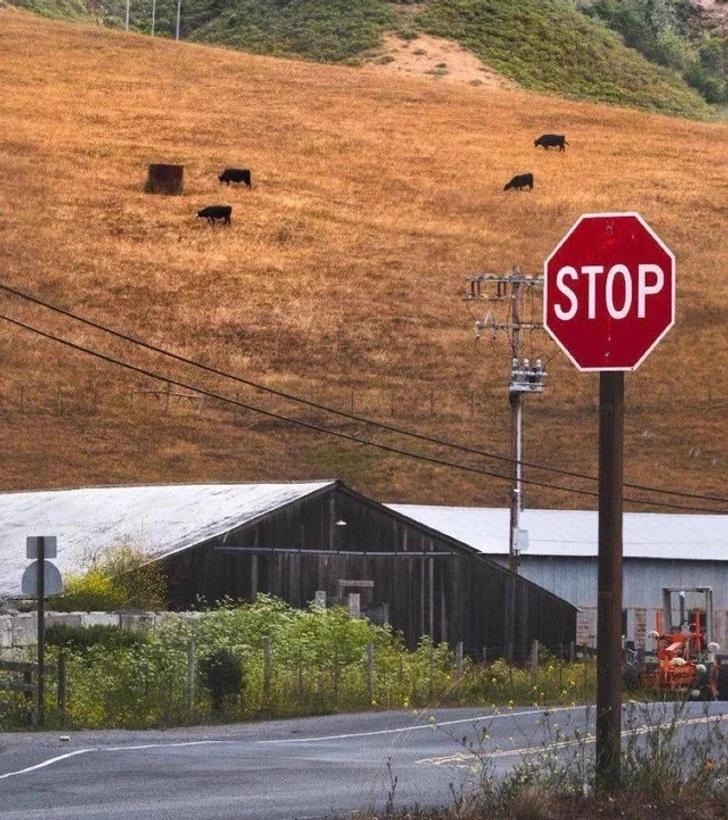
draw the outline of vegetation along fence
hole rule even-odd
[[[206,612],[195,618],[170,620],[154,631],[126,631],[113,627],[49,627],[48,666],[66,671],[61,683],[47,686],[45,726],[138,728],[199,722],[315,714],[374,708],[409,708],[465,704],[495,706],[584,702],[593,698],[594,662],[571,645],[553,653],[532,643],[529,661],[524,667],[510,666],[485,648],[485,662],[464,656],[461,644],[452,649],[423,638],[415,651],[407,652],[400,636],[390,628],[351,618],[343,608],[296,610],[273,598],[260,597],[255,603]],[[33,703],[25,692],[0,689],[0,729],[23,728],[32,722]],[[32,648],[10,651],[31,656]]]

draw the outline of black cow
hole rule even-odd
[[[525,173],[527,174],[516,175],[504,186],[504,190],[514,189],[519,191],[526,187],[527,187],[532,191],[534,183],[534,178],[532,173]]]
[[[544,134],[534,141],[534,147],[542,146],[546,150],[551,147],[558,147],[560,151],[565,151],[565,146],[569,144],[566,140],[565,135],[548,134]]]
[[[230,185],[231,182],[238,183],[243,183],[252,189],[251,171],[248,169],[242,169],[228,168],[223,171],[218,178],[220,182]]]
[[[215,205],[206,207],[198,211],[196,216],[199,218],[206,218],[210,224],[214,224],[217,219],[222,219],[224,224],[230,224],[232,207],[230,206]]]

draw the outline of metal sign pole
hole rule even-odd
[[[623,441],[624,373],[620,371],[601,371],[600,376],[599,468],[599,545],[598,568],[596,757],[597,788],[610,791],[618,784],[620,776],[622,680],[621,633],[622,608],[623,508],[622,496],[623,480]]]
[[[38,537],[37,544],[37,659],[38,665],[36,695],[36,723],[39,728],[43,728],[44,720],[44,673],[45,627],[45,608],[44,604],[45,592],[45,541],[44,537]]]

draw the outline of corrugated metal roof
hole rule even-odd
[[[128,543],[151,557],[162,557],[226,532],[259,516],[334,484],[333,480],[320,482],[280,484],[229,484],[112,487],[0,494],[0,595],[19,596],[22,573],[27,565],[25,541],[27,535],[55,535],[58,539],[58,555],[54,562],[64,574],[82,570],[91,556],[110,546]]]
[[[728,515],[624,513],[624,557],[641,558],[708,560],[728,560]],[[467,544],[486,554],[501,555],[508,554],[509,510],[504,508],[429,506],[394,504],[389,508]],[[598,515],[597,511],[543,510],[527,510],[522,511],[520,526],[529,531],[528,555],[596,557],[598,550]]]

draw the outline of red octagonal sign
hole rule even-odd
[[[580,370],[635,370],[672,326],[675,318],[675,261],[672,252],[637,213],[582,215],[545,262],[544,303],[544,324],[549,333]]]

